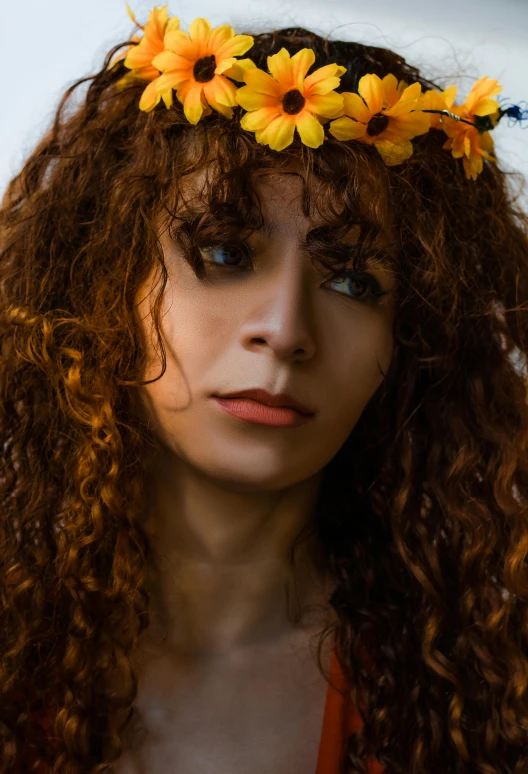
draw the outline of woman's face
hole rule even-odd
[[[375,265],[369,272],[387,294],[376,299],[364,279],[323,283],[325,277],[300,248],[308,230],[318,224],[304,217],[300,204],[301,182],[296,176],[284,175],[259,183],[265,226],[248,239],[252,252],[253,268],[244,253],[231,254],[226,246],[205,253],[207,280],[199,280],[166,230],[159,234],[169,275],[160,325],[167,356],[166,372],[159,380],[142,388],[143,402],[157,438],[168,452],[235,491],[279,490],[308,479],[321,470],[339,450],[384,377],[392,358],[395,279],[388,268]],[[288,392],[315,412],[313,418],[301,426],[282,428],[247,422],[230,414],[211,396],[251,388],[262,388],[272,393]],[[154,352],[155,335],[149,338],[149,293],[156,270],[138,293],[138,313],[149,347],[149,364],[144,379],[152,379],[160,372],[160,359]],[[391,238],[386,231],[379,244]]]

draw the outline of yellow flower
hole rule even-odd
[[[420,110],[451,110],[456,95],[457,89],[457,85],[452,85],[440,93],[434,89],[428,90],[423,94],[419,103]],[[431,128],[443,129],[442,121],[443,119],[442,115],[438,113],[430,113],[430,124]]]
[[[162,94],[168,109],[172,104],[172,89],[176,89],[176,96],[183,105],[186,118],[193,124],[197,124],[201,117],[211,114],[211,107],[228,118],[232,118],[232,108],[237,105],[235,95],[237,88],[226,76],[236,78],[241,75],[244,68],[253,65],[247,60],[237,61],[236,57],[242,55],[252,47],[254,40],[250,35],[236,35],[232,27],[226,24],[212,29],[210,23],[204,18],[197,18],[191,23],[188,34],[181,30],[172,29],[165,34],[164,41],[165,50],[155,56],[153,63],[163,74],[157,82],[157,91]],[[155,107],[149,105],[142,109],[149,110]]]
[[[494,157],[490,154],[494,148],[494,143],[489,131],[479,132],[477,126],[472,126],[467,123],[444,117],[442,127],[449,138],[444,145],[444,149],[451,150],[454,158],[462,158],[467,180],[471,177],[474,181],[483,170],[483,158],[494,161]],[[498,94],[502,89],[497,80],[491,80],[485,75],[475,83],[469,93],[464,104],[460,106],[452,107],[449,111],[471,122],[478,124],[478,119],[487,116],[493,125],[497,122],[499,105],[492,97]]]
[[[462,107],[465,108],[466,114],[464,117],[483,116],[489,115],[497,111],[499,107],[497,100],[491,99],[495,95],[499,94],[502,89],[497,80],[492,80],[487,76],[483,76],[474,84],[467,97],[465,103]]]
[[[342,111],[343,97],[332,90],[339,86],[341,76],[346,72],[346,68],[335,64],[330,64],[316,70],[306,78],[308,71],[315,61],[315,54],[312,49],[304,48],[291,57],[286,49],[282,48],[278,53],[267,58],[269,74],[255,67],[246,71],[244,78],[246,85],[238,89],[236,95],[238,103],[248,112],[241,118],[241,128],[254,132],[257,141],[279,151],[293,143],[295,128],[299,132],[302,143],[313,148],[319,147],[324,142],[324,130],[322,124]]]
[[[466,176],[466,178],[476,180],[477,176],[482,172],[483,166],[483,157],[491,161],[495,161],[494,157],[490,155],[494,147],[493,139],[488,131],[480,135],[477,129],[471,127],[466,124],[459,124],[464,129],[456,130],[449,130],[454,132],[446,142],[442,148],[451,150],[454,158],[462,158]]]
[[[430,127],[429,114],[424,113],[418,108],[421,97],[421,86],[418,82],[409,86],[403,81],[398,82],[394,74],[388,74],[382,80],[375,74],[367,74],[360,79],[358,86],[358,94],[347,92],[343,94],[345,115],[332,122],[329,129],[330,133],[339,140],[359,140],[375,146],[387,165],[391,166],[400,163],[412,155],[413,149],[410,141],[413,137],[426,133]]]
[[[180,23],[177,17],[168,18],[167,4],[160,8],[154,7],[150,13],[149,18],[144,28],[139,24],[127,3],[127,12],[136,25],[145,31],[137,46],[130,46],[123,64],[132,71],[123,77],[117,84],[118,88],[124,88],[130,84],[135,83],[139,80],[151,81],[143,93],[139,105],[140,109],[153,109],[163,96],[157,89],[157,82],[160,76],[160,71],[152,64],[154,57],[164,49],[164,36],[167,31],[179,29]],[[133,39],[139,39],[136,34]]]

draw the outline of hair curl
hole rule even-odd
[[[187,174],[209,167],[204,211],[190,214],[176,231],[197,274],[201,271],[194,246],[202,233],[225,227],[227,234],[259,227],[259,209],[253,181],[263,167],[281,173],[293,164],[301,169],[306,213],[317,198],[326,223],[311,234],[315,254],[324,243],[328,266],[338,265],[338,235],[358,222],[366,250],[380,220],[379,200],[361,195],[366,181],[382,181],[393,207],[398,306],[394,324],[394,356],[389,371],[342,448],[325,468],[315,524],[336,587],[329,601],[339,617],[333,632],[364,723],[348,740],[344,772],[367,772],[367,760],[375,756],[388,772],[423,774],[520,774],[527,771],[528,701],[528,496],[526,377],[526,301],[528,297],[528,219],[508,183],[514,176],[487,162],[477,181],[467,180],[461,163],[442,148],[446,136],[434,129],[413,140],[414,155],[400,166],[387,168],[371,146],[330,139],[314,152],[296,138],[290,148],[275,154],[240,128],[240,109],[231,121],[215,113],[191,127],[178,103],[146,114],[137,108],[144,83],[120,91],[115,85],[127,69],[112,58],[129,41],[111,49],[99,74],[79,80],[65,93],[52,126],[7,189],[0,212],[0,324],[1,350],[0,561],[0,759],[5,772],[13,771],[30,751],[57,772],[101,772],[122,754],[124,730],[133,715],[139,677],[133,656],[139,636],[149,622],[148,568],[153,556],[142,522],[148,505],[144,481],[154,443],[136,402],[147,357],[134,312],[137,291],[157,262],[162,278],[153,314],[165,373],[165,352],[159,330],[159,312],[167,277],[156,227],[160,215],[177,224],[173,203]],[[392,51],[351,42],[329,41],[301,28],[256,35],[250,57],[265,70],[267,56],[286,46],[291,53],[312,46],[318,67],[334,61],[348,67],[340,88],[355,92],[361,75],[394,73],[397,78],[437,88]],[[39,737],[35,718],[51,705],[57,714],[47,739]],[[66,115],[71,94],[87,81],[86,94]],[[366,642],[375,671],[365,669],[361,656]]]

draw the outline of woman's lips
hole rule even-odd
[[[313,417],[312,415],[304,415],[291,408],[284,408],[272,407],[251,399],[245,398],[225,398],[215,397],[214,399],[219,403],[222,408],[231,414],[244,421],[248,422],[276,427],[295,427],[309,422]]]

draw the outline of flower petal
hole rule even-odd
[[[278,151],[282,150],[290,145],[293,141],[295,129],[295,120],[294,116],[281,115],[274,119],[260,134],[260,141],[269,145],[271,149]]]
[[[273,78],[262,70],[255,67],[247,70],[245,74],[245,82],[247,87],[258,93],[269,95],[278,98],[282,91],[279,83]]]
[[[442,92],[438,92],[433,89],[429,90],[423,93],[417,104],[417,109],[426,110],[450,110],[456,96],[457,89],[457,85],[451,85]],[[430,127],[440,129],[444,129],[441,114],[429,113],[431,123]]]
[[[362,123],[353,120],[347,117],[341,117],[331,122],[329,129],[330,134],[340,141],[352,140],[366,138],[366,125]]]
[[[478,107],[478,103],[485,98],[490,98],[496,95],[502,90],[502,86],[498,84],[496,79],[489,79],[489,76],[483,76],[482,78],[478,79],[471,89],[466,99],[465,104],[466,109],[469,114],[475,114]]]
[[[463,160],[463,164],[467,178],[470,179],[476,180],[478,175],[482,172],[483,166],[483,162],[481,157],[475,157],[470,160],[464,157]]]
[[[164,37],[164,48],[172,51],[180,55],[193,62],[197,59],[195,46],[185,31],[181,30],[170,30],[172,31],[167,31]]]
[[[163,50],[163,45],[155,47],[143,42],[144,38],[137,46],[131,46],[124,60],[124,65],[130,69],[136,69],[150,65],[154,57]]]
[[[308,90],[304,87],[304,92],[306,96],[315,95],[324,95],[340,86],[340,78],[336,76],[321,80]]]
[[[256,69],[256,64],[249,58],[239,60],[235,60],[232,66],[222,72],[227,77],[228,77],[240,82],[244,82],[246,71],[250,69]],[[231,61],[227,59],[223,61]]]
[[[251,111],[266,107],[279,107],[279,101],[276,97],[256,92],[248,86],[237,88],[236,93],[236,99],[239,105],[241,105],[244,110]]]
[[[489,115],[493,113],[499,108],[498,101],[490,98],[482,98],[478,103],[477,108],[473,112],[474,115],[481,116]]]
[[[302,93],[303,93],[303,88],[304,80],[309,69],[315,61],[315,52],[309,48],[304,48],[297,52],[290,60],[292,77],[292,85]]]
[[[187,90],[184,97],[183,102],[184,113],[188,121],[192,124],[197,124],[201,118],[203,113],[202,95],[203,85],[199,84]],[[180,97],[179,92],[177,97]]]
[[[464,134],[462,131],[460,134],[452,138],[450,146],[454,158],[461,158],[464,154]]]
[[[145,35],[149,35],[162,41],[165,30],[168,20],[168,6],[164,5],[159,10],[156,6],[151,12],[147,24],[145,27]]]
[[[229,119],[232,119],[233,115],[232,107],[226,105],[221,103],[216,99],[214,86],[213,85],[214,81],[211,81],[204,84],[203,89],[204,95],[209,105],[215,110]]]
[[[383,159],[388,166],[393,166],[401,163],[410,157],[413,152],[413,147],[411,142],[407,141],[397,144],[385,140],[381,140],[373,143]]]
[[[226,58],[221,61],[216,67],[214,73],[217,75],[223,74],[223,73],[231,68],[238,60],[234,57],[229,57],[231,58]]]
[[[271,122],[271,121],[282,113],[279,107],[264,107],[247,113],[240,119],[240,124],[243,129],[250,131],[260,131],[266,128]]]
[[[131,61],[135,61],[135,57],[144,55],[151,58],[163,50],[163,39],[164,33],[167,23],[168,15],[167,6],[164,6],[160,9],[155,8],[150,12],[148,21],[143,29],[144,33],[142,38],[138,46],[134,47],[135,51]]]
[[[217,27],[212,30],[209,37],[209,47],[208,54],[215,55],[222,45],[231,38],[235,36],[235,31],[231,26],[226,24]]]
[[[430,121],[429,114],[418,111],[414,111],[405,115],[394,117],[389,120],[389,125],[390,129],[398,134],[402,139],[409,140],[416,136],[424,134],[430,129]]]
[[[147,112],[150,112],[160,102],[161,96],[157,90],[157,85],[156,81],[152,81],[144,90],[140,99],[139,106],[140,110]]]
[[[153,80],[159,77],[159,73],[158,69],[152,66],[144,67],[132,70],[125,75],[116,85],[121,84],[120,88],[124,88],[130,84],[137,84],[137,82],[142,80],[149,81]]]
[[[158,86],[157,90],[160,95],[167,109],[171,107],[173,103],[173,89],[171,88],[165,89],[167,90],[160,91]]]
[[[329,118],[334,118],[343,113],[343,95],[336,92],[331,92],[325,95],[314,95],[307,99],[306,104],[306,108],[312,112]]]
[[[357,94],[349,92],[343,92],[344,104],[344,108],[346,115],[358,121],[368,124],[373,115],[370,110],[365,104],[362,98]]]
[[[208,20],[202,17],[198,17],[191,22],[189,29],[189,36],[195,47],[195,58],[198,59],[207,55],[209,36],[212,30],[211,25]]]
[[[402,115],[416,109],[421,99],[421,86],[419,83],[415,83],[405,89],[402,94],[398,102],[392,106],[386,109],[385,113],[389,116],[397,116]]]
[[[136,77],[134,77],[133,73],[128,73],[115,83],[115,86],[118,91],[125,89],[133,85],[137,85],[138,82]]]
[[[180,28],[180,23],[179,18],[174,16],[168,19],[167,24],[165,28],[165,35],[168,32],[175,30],[179,30]]]
[[[305,78],[304,87],[304,93],[314,88],[320,82],[333,77],[340,77],[346,72],[346,68],[335,64],[330,64],[319,68]],[[313,91],[312,93],[327,93],[325,92]]]
[[[295,116],[295,124],[303,143],[309,147],[316,148],[320,146],[324,141],[324,131],[323,127],[315,117],[308,110],[303,110]]]
[[[168,50],[165,50],[153,58],[152,65],[162,72],[178,70],[188,70],[192,72],[193,63],[187,59],[180,55]]]
[[[446,108],[450,110],[456,97],[457,89],[457,85],[451,85],[442,92],[442,96],[444,97]]]
[[[401,93],[398,89],[398,79],[392,74],[387,74],[382,80],[383,95],[384,103],[391,107],[393,105],[400,99]]]
[[[358,90],[373,115],[381,111],[383,102],[383,91],[381,79],[375,74],[368,74],[359,79]]]
[[[136,18],[129,5],[128,2],[125,2],[126,10],[133,23],[138,27],[142,29],[143,29],[142,25],[140,25],[136,19]]]
[[[284,47],[277,54],[269,56],[267,58],[268,69],[271,74],[280,84],[284,88],[289,90],[292,86],[292,78],[290,54]]]
[[[158,77],[156,81],[158,93],[160,93],[169,89],[179,89],[184,82],[191,82],[186,72],[178,71],[174,71],[172,72],[166,73]]]
[[[487,151],[494,151],[494,140],[489,132],[484,132],[480,137],[480,143],[481,147]]]
[[[215,54],[217,61],[234,56],[240,56],[246,53],[254,44],[254,37],[247,35],[236,35],[227,41],[217,50]]]
[[[237,105],[236,97],[237,87],[231,82],[221,75],[215,75],[213,79],[203,85],[205,95],[209,102],[209,94],[213,99],[213,100],[227,107],[231,108]]]

